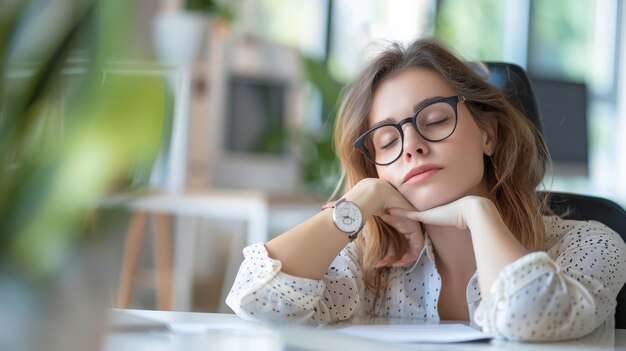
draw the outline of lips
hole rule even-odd
[[[430,175],[434,175],[437,171],[442,169],[442,167],[435,165],[430,164],[426,164],[412,169],[403,177],[402,182],[403,184],[408,182],[408,181],[413,179],[417,181],[423,180],[430,177]]]

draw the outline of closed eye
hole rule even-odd
[[[386,149],[394,145],[398,140],[398,138],[395,139],[388,143],[382,146],[381,149]]]
[[[445,118],[427,123],[426,126],[435,126],[439,124],[442,124],[448,121],[448,119],[450,118],[446,117]]]

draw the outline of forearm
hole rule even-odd
[[[503,270],[491,291],[492,295],[490,299],[482,302],[475,316],[477,324],[500,337],[512,340],[525,341],[554,341],[575,338],[587,334],[597,327],[610,313],[610,301],[614,299],[606,289],[596,289],[602,284],[590,276],[580,275],[573,278],[560,267],[544,252],[536,252],[525,256],[509,265]]]
[[[332,261],[349,242],[348,234],[341,231],[336,227],[332,219],[332,209],[325,209],[313,217],[270,241],[265,245],[270,257],[281,261],[282,267],[281,271],[294,276],[319,280],[327,270]],[[348,200],[354,202],[361,208],[364,220],[369,219],[377,209],[376,189],[374,184],[363,184],[357,186],[343,196]]]
[[[263,242],[246,247],[243,251],[244,259],[226,301],[227,305],[241,318],[256,320],[307,323],[326,324],[349,318],[358,308],[364,288],[361,272],[358,266],[358,260],[354,246],[350,245],[337,256],[331,264],[337,269],[327,271],[321,280],[310,280],[280,273],[281,263],[269,257]]]
[[[472,235],[472,240],[476,261],[480,286],[483,298],[489,298],[489,290],[498,277],[503,268],[528,253],[528,251],[517,239],[505,224],[493,203],[486,198],[473,202],[471,211],[467,218],[467,223]]]
[[[281,261],[282,266],[281,271],[288,274],[299,277],[319,280],[327,269],[332,260],[348,243],[348,236],[338,230],[332,221],[332,210],[326,210],[319,213],[305,222],[284,233],[270,241],[265,245],[270,257]]]
[[[556,244],[545,252],[541,251],[526,255],[508,265],[499,273],[498,278],[491,288],[492,297],[484,299],[476,313],[476,323],[502,337],[514,340],[561,340],[579,337],[591,332],[614,313],[616,298],[626,279],[620,272],[626,271],[626,263],[623,259],[626,249],[626,245],[617,233],[600,223],[556,220],[545,222],[547,234],[561,236]],[[568,232],[563,235],[558,232],[567,228]]]

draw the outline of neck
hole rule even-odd
[[[452,274],[472,275],[476,269],[476,264],[470,231],[467,229],[460,229],[448,226],[444,226],[424,225],[424,229],[428,234],[434,249],[436,264],[439,270],[444,270]]]

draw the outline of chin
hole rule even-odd
[[[461,198],[463,194],[452,191],[449,189],[439,189],[428,187],[421,188],[413,189],[403,194],[412,205],[419,211],[423,211],[447,204]]]

